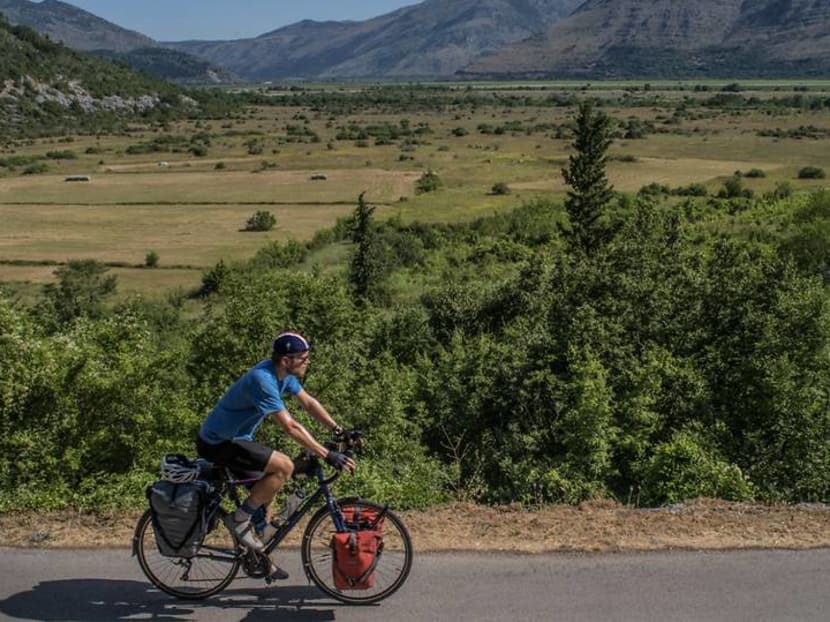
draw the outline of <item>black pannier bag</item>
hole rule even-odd
[[[181,483],[176,483],[160,479],[147,489],[147,495],[150,505],[157,546],[161,554],[165,556],[189,558],[195,556],[201,546],[205,536],[209,530],[212,515],[217,509],[212,501],[213,488],[209,482],[203,480]]]

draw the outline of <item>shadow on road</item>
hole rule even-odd
[[[334,601],[324,601],[320,592],[314,587],[296,586],[227,590],[203,601],[188,601],[178,600],[150,587],[147,583],[124,580],[79,579],[73,580],[47,581],[40,583],[31,590],[15,594],[0,602],[0,613],[13,618],[50,622],[84,620],[90,622],[100,622],[135,618],[169,622],[208,618],[211,609],[218,620],[230,618],[218,612],[234,610],[240,614],[239,620],[250,622],[281,620],[303,622],[319,622],[335,620],[335,608],[339,605]]]

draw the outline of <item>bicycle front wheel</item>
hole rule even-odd
[[[150,510],[147,510],[138,521],[134,538],[134,551],[143,572],[154,585],[163,591],[178,598],[194,600],[205,598],[221,591],[235,578],[240,565],[240,557],[238,553],[236,540],[223,522],[219,521],[215,529],[205,537],[204,543],[196,555],[190,558],[167,557],[161,554],[158,548]]]
[[[327,507],[323,507],[314,514],[304,532],[301,552],[304,569],[309,579],[328,595],[346,604],[371,604],[387,598],[399,589],[408,577],[411,568],[413,555],[412,544],[408,531],[399,517],[389,510],[384,513],[382,531],[382,548],[378,554],[373,585],[366,589],[341,589],[336,586],[333,574],[334,557],[331,546],[332,538],[336,531],[332,517]],[[376,503],[355,498],[344,498],[336,502],[343,512],[353,515],[357,512],[364,515],[381,512],[384,506]]]

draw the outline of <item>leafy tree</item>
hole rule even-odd
[[[198,296],[205,297],[220,292],[223,285],[228,278],[231,272],[231,268],[221,258],[215,265],[215,266],[203,274],[201,287],[198,292]]]
[[[720,198],[730,199],[737,198],[751,198],[752,194],[752,190],[744,188],[740,173],[736,173],[724,182],[723,188],[719,191],[718,196]]]
[[[816,274],[821,276],[825,283],[830,283],[830,190],[812,193],[805,204],[797,209],[793,216],[793,224],[788,229],[788,235],[782,240],[781,247],[784,252],[792,257],[801,271],[806,274]]]
[[[564,234],[571,248],[578,249],[591,256],[608,239],[609,231],[602,218],[614,194],[605,173],[606,153],[612,141],[611,134],[611,119],[603,113],[595,111],[591,102],[582,102],[579,107],[576,119],[575,139],[572,145],[577,152],[570,156],[568,168],[562,170],[563,179],[572,188],[568,192],[565,205],[569,220],[569,226]]]
[[[159,256],[157,252],[150,250],[145,256],[145,266],[149,268],[154,268],[158,266],[159,260]]]
[[[107,275],[108,269],[103,263],[91,260],[70,260],[66,265],[59,268],[54,272],[58,282],[46,284],[43,289],[45,300],[58,324],[64,324],[84,315],[95,317],[101,315],[103,309],[102,302],[116,291],[117,279],[116,275]]]
[[[308,255],[308,247],[301,243],[292,239],[282,243],[275,241],[268,244],[260,248],[254,257],[247,264],[248,268],[256,271],[261,270],[280,268],[289,268],[298,265],[304,261]]]

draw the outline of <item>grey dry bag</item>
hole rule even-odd
[[[150,505],[157,546],[161,554],[167,556],[189,558],[196,555],[208,530],[211,484],[203,480],[181,483],[159,480],[147,489],[147,495]]]

